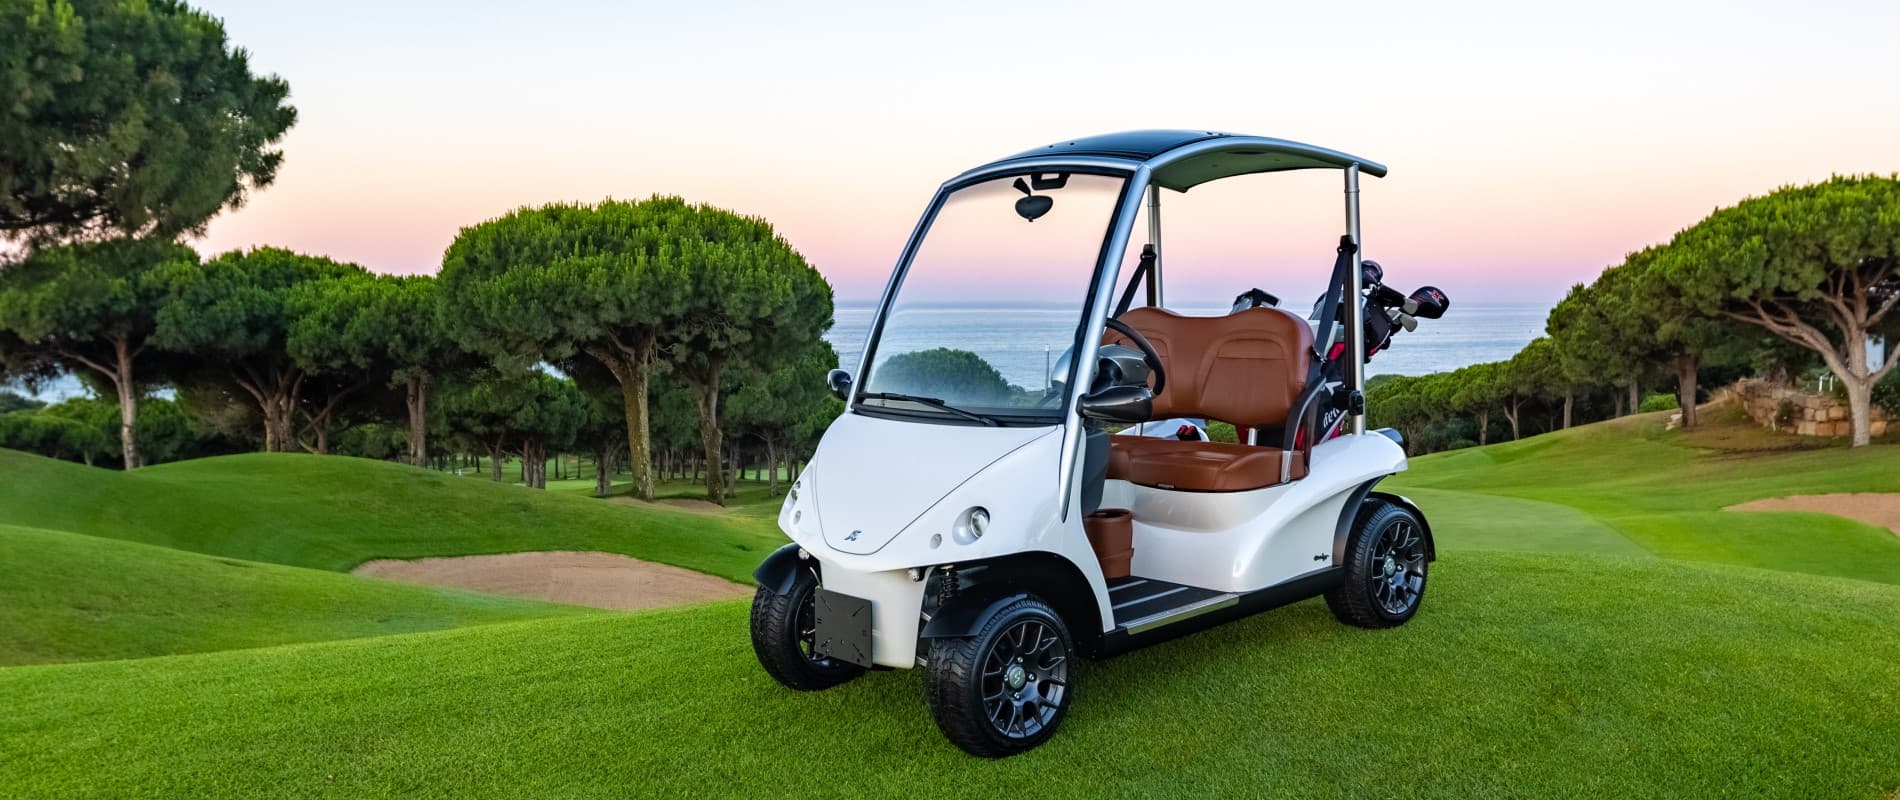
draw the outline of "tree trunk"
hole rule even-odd
[[[137,398],[132,369],[132,354],[127,341],[123,337],[114,339],[115,359],[115,372],[111,375],[117,394],[120,410],[120,426],[123,464],[123,470],[132,470],[141,466],[136,446],[136,434]]]
[[[709,380],[702,382],[693,381],[699,415],[699,430],[705,462],[706,485],[709,501],[724,506],[726,477],[722,454],[722,433],[718,425],[718,396],[719,392],[718,371],[716,365],[709,373]]]
[[[1562,409],[1562,428],[1567,429],[1572,426],[1574,397],[1574,391],[1566,391]]]
[[[1679,355],[1676,361],[1678,380],[1678,399],[1680,411],[1680,428],[1685,429],[1695,428],[1698,423],[1696,403],[1697,397],[1698,359],[1694,354]]]
[[[1639,412],[1641,403],[1640,396],[1640,383],[1638,379],[1632,377],[1629,381],[1627,386],[1629,414],[1634,414]]]
[[[616,342],[610,347],[589,349],[588,353],[607,367],[621,385],[633,495],[648,502],[654,500],[654,481],[651,469],[652,465],[648,389],[650,380],[653,340],[650,335],[627,345]]]
[[[503,469],[504,457],[499,447],[490,447],[491,479],[495,482],[501,482],[504,480]]]
[[[611,494],[611,486],[614,473],[613,455],[614,449],[612,440],[602,439],[595,452],[596,461],[595,465],[596,479],[595,496],[604,497]]]
[[[1873,381],[1864,382],[1851,380],[1842,380],[1849,401],[1851,422],[1851,447],[1868,446],[1871,442],[1871,397]],[[1894,423],[1889,422],[1890,429]]]
[[[1488,444],[1488,409],[1478,411],[1478,421],[1479,445],[1482,446]]]
[[[777,453],[774,440],[768,436],[765,440],[766,455],[765,460],[766,468],[769,472],[768,485],[770,494],[776,496],[778,492],[778,474]]]
[[[532,440],[524,443],[522,450],[522,481],[525,486],[537,489],[545,489],[546,477],[546,459],[545,444]]]
[[[1513,441],[1520,440],[1520,399],[1514,397],[1503,409],[1511,428]]]
[[[408,436],[409,460],[412,465],[419,467],[424,466],[427,456],[427,408],[431,379],[428,375],[415,375],[406,380],[406,405],[409,427]]]

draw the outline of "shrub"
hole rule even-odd
[[[1871,397],[1873,404],[1885,410],[1890,414],[1900,414],[1900,369],[1896,369],[1883,378],[1873,389]]]
[[[1672,410],[1679,408],[1678,398],[1674,394],[1658,393],[1652,393],[1642,398],[1639,408],[1639,412],[1650,412]]]

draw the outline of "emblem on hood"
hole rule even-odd
[[[853,530],[845,537],[845,541],[856,541],[862,532],[862,530]]]

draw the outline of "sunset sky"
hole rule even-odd
[[[1900,3],[1596,2],[1557,11],[1544,4],[1237,3],[1179,11],[1180,4],[943,3],[912,11],[884,3],[336,2],[304,4],[201,0],[260,69],[288,79],[301,120],[283,143],[288,158],[276,184],[213,223],[201,250],[273,244],[349,260],[386,272],[432,272],[457,229],[525,204],[671,193],[767,218],[834,283],[845,301],[875,296],[932,189],[956,172],[1000,156],[1073,136],[1137,128],[1200,128],[1282,137],[1333,147],[1387,163],[1393,175],[1365,185],[1366,250],[1404,284],[1436,283],[1462,299],[1549,301],[1606,266],[1737,198],[1838,173],[1900,171],[1900,92],[1890,54]],[[1229,297],[1267,269],[1327,267],[1339,209],[1337,176],[1313,173],[1199,188],[1163,209],[1176,295]]]

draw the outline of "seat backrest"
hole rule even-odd
[[[1166,377],[1164,391],[1154,400],[1154,418],[1204,417],[1249,427],[1282,426],[1305,386],[1312,360],[1313,332],[1304,318],[1277,308],[1253,308],[1218,317],[1188,317],[1150,306],[1122,313],[1119,319],[1146,337],[1162,359]],[[1105,335],[1104,343],[1125,343],[1125,337],[1111,330]]]

